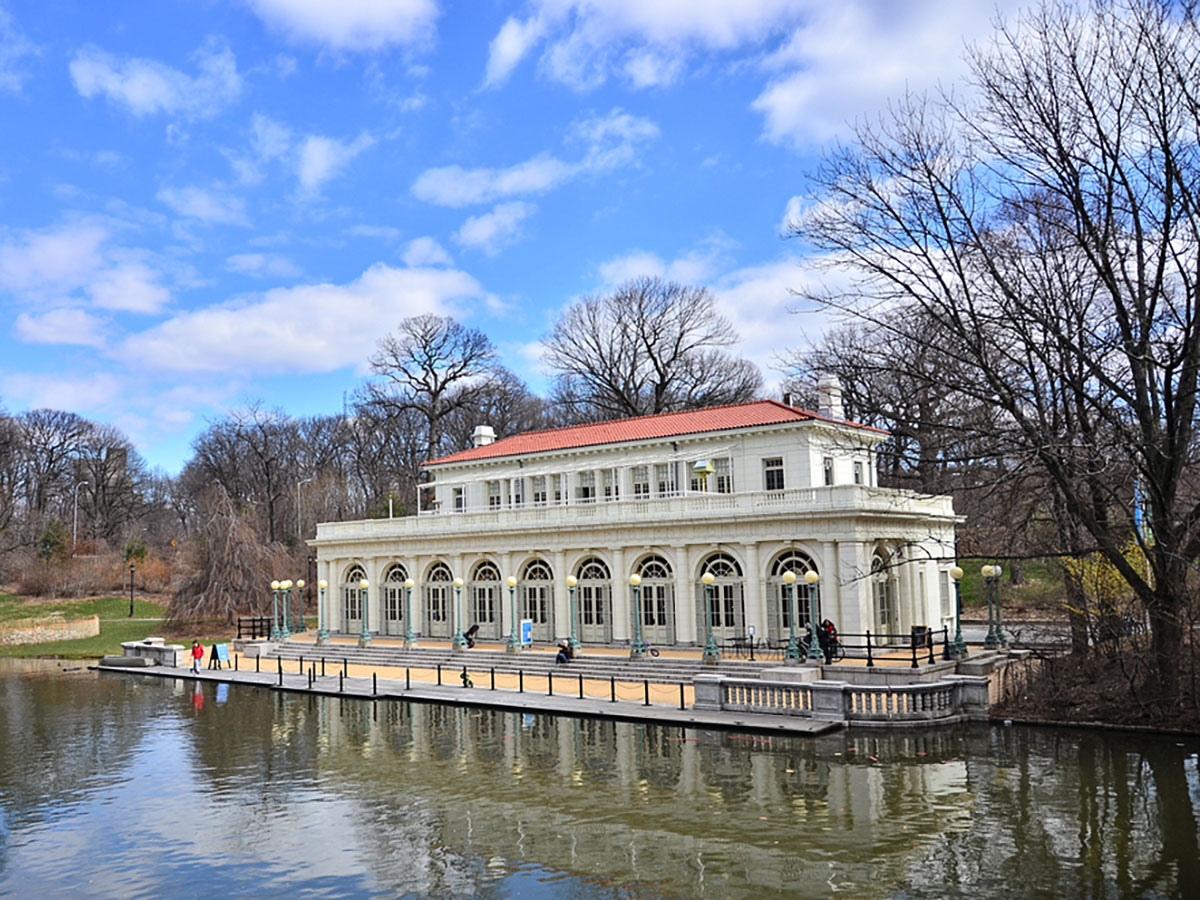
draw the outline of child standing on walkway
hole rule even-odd
[[[200,674],[200,668],[204,653],[203,649],[199,642],[194,640],[191,648],[192,664],[192,671],[196,674]]]

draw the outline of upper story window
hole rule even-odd
[[[456,512],[462,512],[465,507],[464,488],[460,487],[455,487],[453,490],[453,507]]]
[[[728,457],[713,460],[715,471],[709,478],[713,482],[712,486],[717,493],[733,493],[733,477],[731,461]]]
[[[676,492],[675,467],[673,463],[655,465],[655,478],[657,485],[657,492],[659,496],[673,496]]]
[[[766,491],[784,490],[784,478],[783,459],[778,457],[763,459],[763,465],[764,487]]]
[[[501,507],[501,485],[499,480],[487,481],[488,505],[489,509],[495,509]]]
[[[824,479],[823,483],[827,486],[834,484],[834,461],[832,457],[825,457],[823,461]]]
[[[620,496],[619,482],[617,470],[613,469],[607,469],[602,471],[602,476],[604,497],[606,501],[615,500],[619,500]]]
[[[596,494],[595,475],[595,471],[584,471],[579,473],[576,488],[576,499],[580,502],[587,503],[591,503],[595,502]]]
[[[863,484],[863,473],[864,475],[863,464],[861,461],[856,461],[853,468],[854,482],[855,484],[859,485]]]
[[[547,499],[546,480],[546,476],[534,476],[531,480],[532,503],[536,506],[542,506],[546,505]]]
[[[943,617],[947,617],[953,614],[951,607],[950,594],[950,574],[948,570],[940,571],[939,594],[941,613]]]
[[[553,496],[553,501],[556,505],[562,502],[562,476],[557,474],[552,476],[551,477],[551,488]]]
[[[649,496],[650,492],[649,472],[647,466],[637,466],[632,468],[633,492],[635,498],[644,498]]]
[[[510,488],[511,505],[514,507],[519,507],[524,505],[524,479],[519,477],[511,479]]]

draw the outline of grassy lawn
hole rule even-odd
[[[1000,595],[1003,609],[1026,609],[1032,614],[1037,612],[1060,613],[1064,596],[1061,578],[1047,561],[1030,559],[1023,562],[1022,569],[1023,583],[1019,586],[1012,585],[1009,580],[1008,566],[1002,563],[1005,569],[1000,582]],[[959,564],[964,572],[961,587],[964,612],[968,610],[973,614],[983,615],[985,611],[985,581],[980,572],[982,565],[992,563],[992,560],[968,558],[959,560]]]
[[[120,654],[122,642],[143,639],[161,630],[164,607],[151,601],[134,599],[134,619],[129,619],[129,598],[105,597],[88,600],[68,599],[35,603],[11,594],[0,595],[0,623],[35,618],[43,618],[59,612],[66,619],[97,615],[100,619],[100,634],[95,637],[35,644],[0,647],[0,657],[57,657],[73,659],[93,659],[108,654]]]
[[[65,619],[96,615],[103,619],[127,619],[129,615],[129,601],[127,597],[103,597],[90,600],[63,599],[51,601],[31,602],[19,596],[10,594],[0,594],[0,623],[32,618],[40,618],[60,613]],[[134,618],[162,618],[164,610],[162,605],[148,600],[135,598],[134,609]]]

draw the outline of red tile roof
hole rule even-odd
[[[825,421],[883,434],[883,430],[847,421],[828,419],[810,411],[798,409],[773,400],[749,402],[570,426],[523,433],[500,439],[490,444],[456,452],[422,464],[436,465],[627,442],[811,420]]]

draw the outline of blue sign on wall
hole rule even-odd
[[[520,623],[520,636],[522,645],[532,644],[532,628],[533,622],[529,619],[523,619]]]

